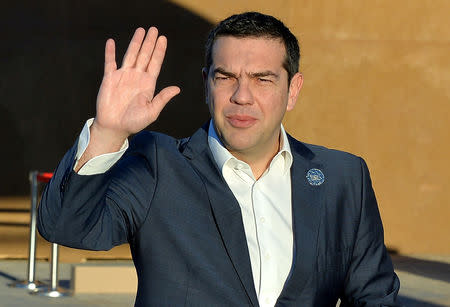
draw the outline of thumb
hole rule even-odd
[[[180,93],[180,88],[176,86],[170,86],[161,90],[157,95],[152,98],[151,104],[158,109],[162,110],[165,106],[172,98]]]

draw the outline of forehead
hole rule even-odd
[[[283,63],[285,59],[286,53],[285,47],[281,39],[276,38],[258,37],[246,37],[220,36],[215,41],[212,48],[212,67],[221,67],[229,69],[241,69],[245,67],[250,70],[267,69],[279,70],[283,68]]]

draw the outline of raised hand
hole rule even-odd
[[[160,72],[167,46],[167,39],[163,36],[158,36],[158,30],[152,26],[146,36],[144,28],[138,28],[133,35],[124,58],[122,66],[118,70],[115,58],[115,45],[114,40],[110,39],[106,42],[105,51],[105,61],[104,74],[97,98],[97,114],[90,129],[91,135],[88,147],[78,163],[77,170],[91,158],[101,154],[118,150],[129,135],[138,132],[156,120],[164,107],[172,98],[180,92],[179,88],[175,86],[166,87],[155,95],[156,82]]]
[[[167,39],[163,36],[158,36],[158,30],[152,26],[145,37],[145,30],[140,27],[136,30],[125,55],[122,67],[118,70],[115,58],[115,45],[112,39],[107,40],[105,51],[105,62],[104,75],[97,99],[97,113],[94,123],[95,128],[113,133],[123,140],[131,134],[138,132],[156,120],[162,110],[169,100],[179,93],[180,89],[174,86],[164,88],[155,96],[155,88],[167,47]]]

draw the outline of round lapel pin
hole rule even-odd
[[[310,185],[317,186],[321,185],[325,180],[325,177],[323,173],[320,169],[313,168],[308,171],[306,177]]]

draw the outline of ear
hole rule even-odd
[[[288,96],[288,101],[286,111],[290,111],[294,108],[297,101],[297,99],[303,84],[303,76],[301,73],[297,72],[292,78],[290,82]]]
[[[207,81],[208,75],[208,71],[206,67],[203,67],[202,70],[202,77],[205,84]]]
[[[208,71],[206,67],[203,67],[202,70],[202,77],[204,85],[205,98],[205,102],[207,105],[209,101],[208,88]]]

